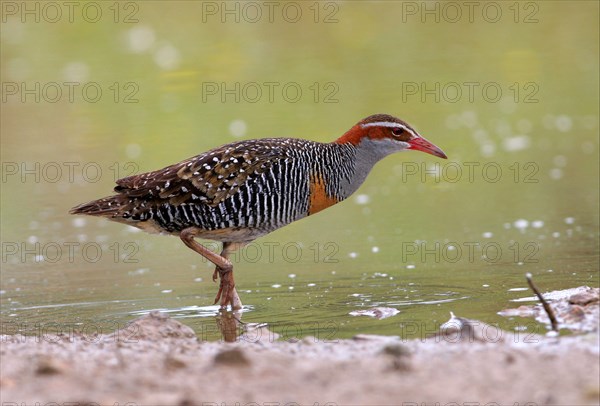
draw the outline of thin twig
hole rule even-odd
[[[529,286],[536,295],[542,304],[542,305],[550,320],[552,329],[553,331],[557,332],[559,331],[558,324],[557,320],[555,316],[554,311],[534,284],[532,280],[532,274],[527,272],[526,277]]]

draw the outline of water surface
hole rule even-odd
[[[415,151],[394,155],[378,164],[360,190],[346,202],[259,239],[235,258],[236,282],[245,305],[243,321],[269,324],[285,338],[310,335],[335,339],[366,333],[421,337],[449,318],[449,312],[509,329],[544,332],[542,327],[529,320],[505,319],[495,313],[520,304],[511,301],[528,295],[524,274],[530,271],[542,291],[598,284],[598,4],[594,2],[539,2],[516,17],[504,2],[503,18],[493,24],[479,15],[454,22],[407,15],[402,2],[323,3],[322,13],[335,11],[334,21],[315,20],[306,3],[300,22],[215,18],[203,13],[203,2],[159,2],[136,3],[135,22],[115,21],[109,9],[95,24],[82,19],[37,22],[14,15],[2,24],[2,81],[18,87],[15,95],[4,86],[2,109],[2,270],[0,280],[0,319],[5,333],[67,330],[106,331],[157,308],[181,320],[207,339],[218,339],[212,302],[218,286],[211,281],[212,267],[173,237],[154,236],[104,221],[67,215],[70,206],[109,194],[117,177],[157,169],[230,141],[283,135],[329,142],[365,116],[382,111],[402,117],[448,154],[448,162]],[[385,320],[349,316],[352,311],[376,306],[397,308],[401,313]],[[301,98],[280,91],[301,88]],[[71,101],[66,83],[76,83]],[[101,88],[101,97],[81,92]],[[64,95],[56,100],[57,85]]]

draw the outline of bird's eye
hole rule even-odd
[[[404,129],[400,127],[397,127],[392,129],[392,134],[395,136],[399,136],[403,134],[405,130]]]
[[[404,142],[408,142],[411,138],[411,134],[406,128],[400,127],[395,127],[391,129],[391,130],[393,137],[398,140]]]

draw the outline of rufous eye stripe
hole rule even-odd
[[[415,131],[408,127],[402,124],[394,122],[374,122],[372,123],[361,124],[362,129],[363,128],[372,127],[380,127],[397,128],[401,128],[409,132],[409,133],[415,137],[419,137],[418,136]]]

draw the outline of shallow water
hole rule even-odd
[[[75,14],[73,21],[12,15],[2,25],[2,153],[0,317],[3,332],[107,331],[154,309],[163,310],[194,328],[204,339],[218,339],[212,301],[218,287],[211,281],[212,267],[172,237],[154,236],[104,221],[67,215],[70,206],[109,194],[116,178],[163,167],[227,142],[260,137],[289,136],[330,141],[366,115],[382,111],[403,117],[448,154],[448,162],[415,151],[394,155],[378,164],[357,194],[344,203],[257,240],[234,257],[236,281],[244,306],[243,322],[267,323],[284,338],[311,335],[326,340],[366,333],[423,337],[449,318],[449,312],[513,330],[544,332],[544,328],[530,320],[501,318],[497,311],[519,305],[514,299],[530,296],[524,276],[529,271],[542,291],[599,284],[598,155],[598,4],[593,2],[530,2],[517,13],[502,2],[503,18],[493,24],[477,13],[471,23],[464,13],[457,23],[442,11],[438,20],[406,10],[406,2],[322,3],[318,17],[302,2],[303,18],[294,24],[282,17],[250,23],[250,14],[240,14],[240,21],[209,13],[200,2],[179,2],[176,7],[161,1],[136,4],[116,17],[105,2],[104,17],[94,24]],[[398,308],[400,314],[383,320],[350,316],[349,312],[376,306]],[[137,22],[121,21],[132,11]],[[323,21],[333,12],[335,21]]]

